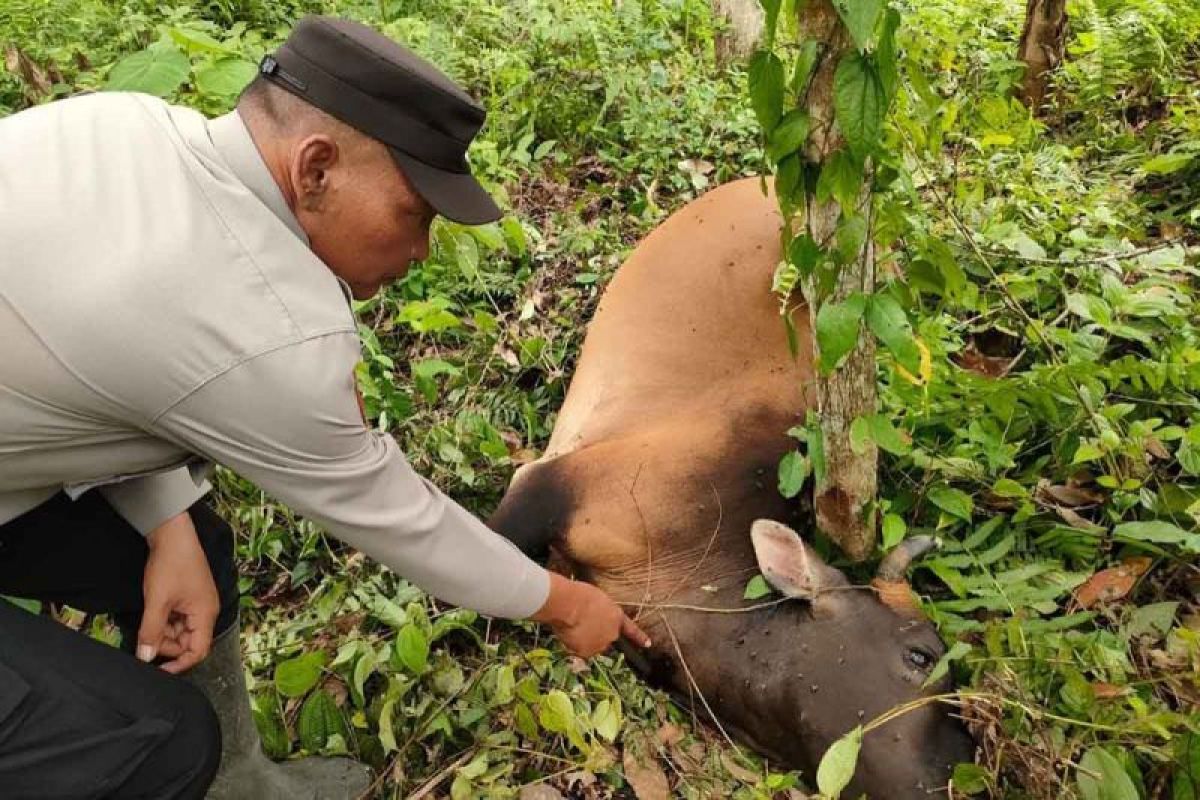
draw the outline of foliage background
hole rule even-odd
[[[1015,797],[1195,798],[1200,779],[1200,617],[1197,610],[1200,497],[1200,371],[1195,240],[1200,228],[1200,11],[1191,0],[1072,0],[1069,52],[1047,113],[1038,119],[1009,97],[1022,66],[1013,60],[1022,20],[1019,3],[897,0],[902,85],[885,136],[894,167],[876,208],[881,271],[929,352],[928,377],[906,378],[884,357],[879,368],[883,408],[896,431],[882,477],[884,547],[911,533],[936,531],[948,545],[914,576],[952,650],[946,664],[974,694],[963,709],[982,737],[981,768],[959,770],[956,790]],[[416,467],[481,514],[494,506],[514,466],[535,457],[551,430],[587,320],[607,280],[639,237],[706,187],[765,169],[743,68],[714,63],[712,17],[704,0],[382,0],[375,2],[212,0],[165,6],[143,0],[2,0],[0,29],[8,69],[0,72],[0,115],[81,90],[142,87],[215,115],[228,109],[258,59],[306,12],[336,13],[369,21],[428,56],[485,101],[490,118],[471,160],[512,213],[501,224],[472,230],[439,223],[432,259],[402,282],[359,308],[365,357],[359,377],[372,421],[397,437]],[[615,656],[577,663],[530,625],[494,622],[445,607],[339,546],[235,476],[222,472],[219,501],[239,531],[246,641],[260,726],[272,755],[350,751],[379,768],[378,796],[531,797],[624,795],[757,798],[798,794],[800,779],[722,743],[687,713],[641,685]]]

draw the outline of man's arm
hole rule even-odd
[[[119,514],[144,536],[148,535],[162,524],[188,509],[209,491],[210,487],[207,481],[196,482],[187,466],[170,471],[101,486],[96,489]]]
[[[340,332],[256,356],[209,381],[154,421],[154,432],[241,474],[289,506],[324,526],[326,530],[401,574],[444,601],[497,617],[526,618],[542,610],[551,594],[548,572],[412,470],[392,438],[369,431],[362,418],[355,391],[353,370],[360,354],[356,337]]]

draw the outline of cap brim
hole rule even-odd
[[[395,160],[419,193],[441,215],[453,221],[467,225],[479,225],[499,220],[503,215],[500,209],[476,179],[470,173],[455,173],[434,168],[395,148],[389,148]]]

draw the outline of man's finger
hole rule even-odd
[[[642,647],[651,647],[651,639],[634,621],[627,616],[623,616],[621,628],[621,634],[632,642]]]
[[[163,641],[169,613],[169,609],[165,602],[147,599],[138,633],[138,645],[136,655],[139,660],[149,663],[156,657]]]
[[[213,632],[217,615],[217,608],[203,610],[189,616],[186,623],[187,631],[185,635],[189,650],[197,655],[197,663],[207,657],[211,647]]]

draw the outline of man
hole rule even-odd
[[[366,770],[348,759],[310,759],[277,766],[263,756],[248,705],[239,653],[231,531],[204,503],[206,463],[224,463],[340,538],[449,602],[505,618],[530,618],[550,624],[570,650],[588,657],[623,635],[644,646],[647,638],[602,591],[546,572],[411,470],[392,439],[368,430],[353,381],[359,346],[347,296],[367,298],[427,255],[430,222],[439,213],[469,225],[494,220],[500,212],[467,170],[465,151],[484,120],[481,108],[436,69],[368,27],[316,16],[302,21],[239,101],[237,111],[213,121],[141,94],[99,94],[37,107],[0,121],[0,594],[41,599],[113,614],[136,647],[136,659],[0,601],[0,793],[6,798],[332,798],[355,797],[367,784]]]

